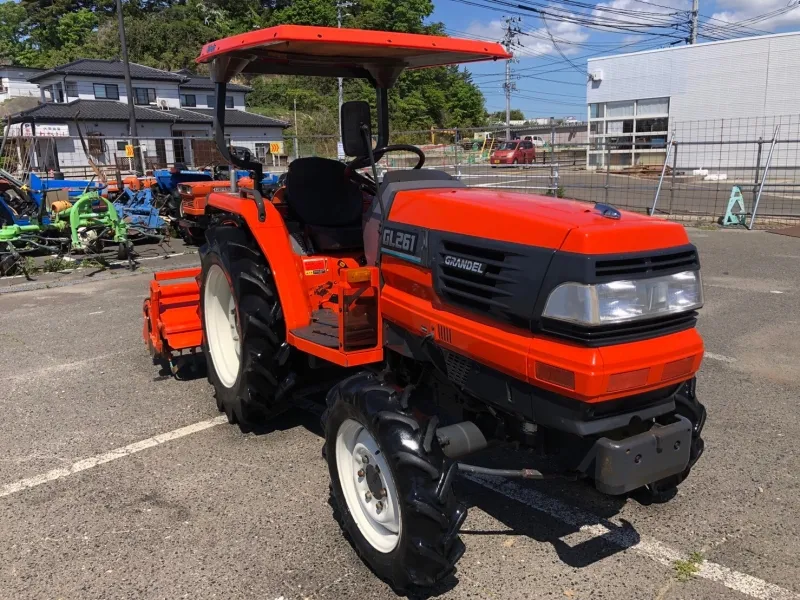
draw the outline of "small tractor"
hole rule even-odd
[[[225,134],[226,83],[241,73],[363,78],[376,89],[376,120],[366,102],[345,102],[341,111],[343,147],[350,163],[314,157],[295,159],[289,166],[284,188],[267,199],[259,188],[209,193],[201,268],[156,274],[144,305],[144,339],[154,356],[175,361],[185,352],[202,351],[219,410],[245,430],[324,391],[322,422],[335,518],[369,567],[398,591],[430,586],[452,573],[465,548],[458,535],[468,509],[456,496],[452,485],[458,474],[536,479],[567,476],[589,480],[602,493],[619,496],[636,490],[669,500],[703,452],[704,408],[695,395],[695,377],[703,356],[703,343],[694,325],[703,300],[698,254],[682,226],[603,205],[469,187],[443,170],[423,169],[426,155],[413,145],[390,144],[388,92],[404,70],[511,57],[499,44],[424,35],[300,26],[278,26],[208,43],[197,61],[209,65],[216,92],[215,133],[220,152],[236,166],[261,174],[261,165],[231,156]],[[547,469],[478,466],[463,459],[491,444],[514,449],[533,449],[552,459]],[[379,180],[375,163],[397,150],[418,156],[415,168],[388,172]]]
[[[230,181],[213,180],[215,181],[202,181],[179,184],[177,188],[180,198],[179,220],[177,222],[178,228],[185,242],[191,244],[202,244],[205,240],[205,230],[208,225],[209,219],[206,212],[208,195],[212,192],[222,192],[232,190]],[[261,179],[260,186],[261,193],[269,198],[278,189],[280,177],[267,174]],[[251,189],[254,187],[253,179],[248,175],[242,175],[237,182],[237,188]]]

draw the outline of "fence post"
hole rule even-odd
[[[748,226],[748,230],[752,230],[755,222],[758,206],[763,192],[763,188],[768,175],[773,154],[776,144],[780,128],[780,124],[775,127],[773,138],[768,155],[763,176],[760,183],[758,193],[753,208],[750,222]]]
[[[671,177],[670,188],[670,198],[668,212],[669,215],[672,215],[675,187],[675,181],[677,166],[677,156],[679,147],[677,142],[674,142],[673,160]]]
[[[604,203],[608,205],[609,199],[609,192],[610,172],[611,150],[611,145],[607,138],[606,138],[605,142],[606,146],[606,173],[604,189]]]
[[[673,149],[675,134],[673,131],[668,141],[667,151],[661,174],[654,198],[653,204],[649,212],[651,216],[655,215],[655,211],[665,175],[668,163]]]
[[[461,166],[459,156],[459,151],[461,144],[461,138],[458,127],[455,127],[455,134],[454,139],[455,143],[454,146],[455,174],[457,178],[461,179]]]
[[[758,191],[760,174],[760,166],[762,157],[763,145],[763,139],[761,136],[758,141],[757,156],[755,171],[755,176],[753,190],[752,192],[753,196],[753,205],[755,205],[757,195]]]

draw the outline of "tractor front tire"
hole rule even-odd
[[[457,501],[452,490],[452,481],[457,471],[457,464],[445,458],[435,434],[437,419],[433,417],[424,423],[419,422],[403,404],[401,392],[371,373],[363,372],[344,380],[329,392],[323,422],[325,433],[325,454],[330,470],[332,504],[335,517],[357,552],[374,573],[401,592],[410,588],[431,586],[452,573],[465,548],[457,534],[467,514],[467,508]]]
[[[208,230],[208,243],[203,249],[200,294],[200,313],[204,334],[202,347],[207,362],[208,380],[214,388],[218,410],[225,412],[230,423],[238,423],[243,431],[251,430],[254,424],[283,412],[287,407],[284,391],[288,390],[287,381],[294,376],[289,370],[288,353],[279,351],[285,342],[285,327],[280,302],[269,267],[260,250],[244,231],[234,226],[217,226]]]

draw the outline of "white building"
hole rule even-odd
[[[88,152],[97,164],[111,166],[116,163],[126,168],[125,149],[130,135],[128,131],[129,115],[126,89],[121,61],[81,59],[34,75],[28,81],[36,86],[41,105],[14,115],[11,135],[53,139],[38,142],[38,169],[51,169],[68,173],[84,171],[89,164],[78,135],[76,120],[86,141]],[[180,163],[202,167],[220,159],[213,141],[213,86],[207,78],[184,71],[175,73],[131,63],[130,67],[139,140],[149,166],[156,167]],[[244,98],[251,88],[231,83],[226,100],[226,133],[234,146],[245,147],[269,165],[270,142],[283,142],[283,131],[289,123],[247,112]]]
[[[39,97],[40,93],[37,85],[28,81],[28,79],[43,71],[42,70],[10,65],[0,65],[0,103],[15,97]]]
[[[708,147],[688,145],[680,149],[676,157],[678,167],[726,167],[736,163],[753,163],[757,145],[750,144],[737,149],[710,146],[712,140],[772,138],[776,117],[800,115],[800,93],[796,90],[800,76],[800,31],[640,52],[615,56],[589,59],[587,91],[589,126],[589,166],[602,166],[609,157],[612,167],[663,164],[670,132],[675,132],[677,143],[686,142],[709,141]],[[603,148],[603,140],[611,143]],[[701,165],[704,160],[713,164]]]

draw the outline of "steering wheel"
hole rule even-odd
[[[376,163],[386,154],[390,152],[403,151],[408,151],[417,155],[419,159],[413,169],[421,169],[425,162],[425,155],[422,150],[415,146],[407,144],[395,144],[378,148],[373,151],[374,159]],[[355,159],[348,164],[348,173],[365,167],[370,166],[370,162],[369,157],[360,157]]]

